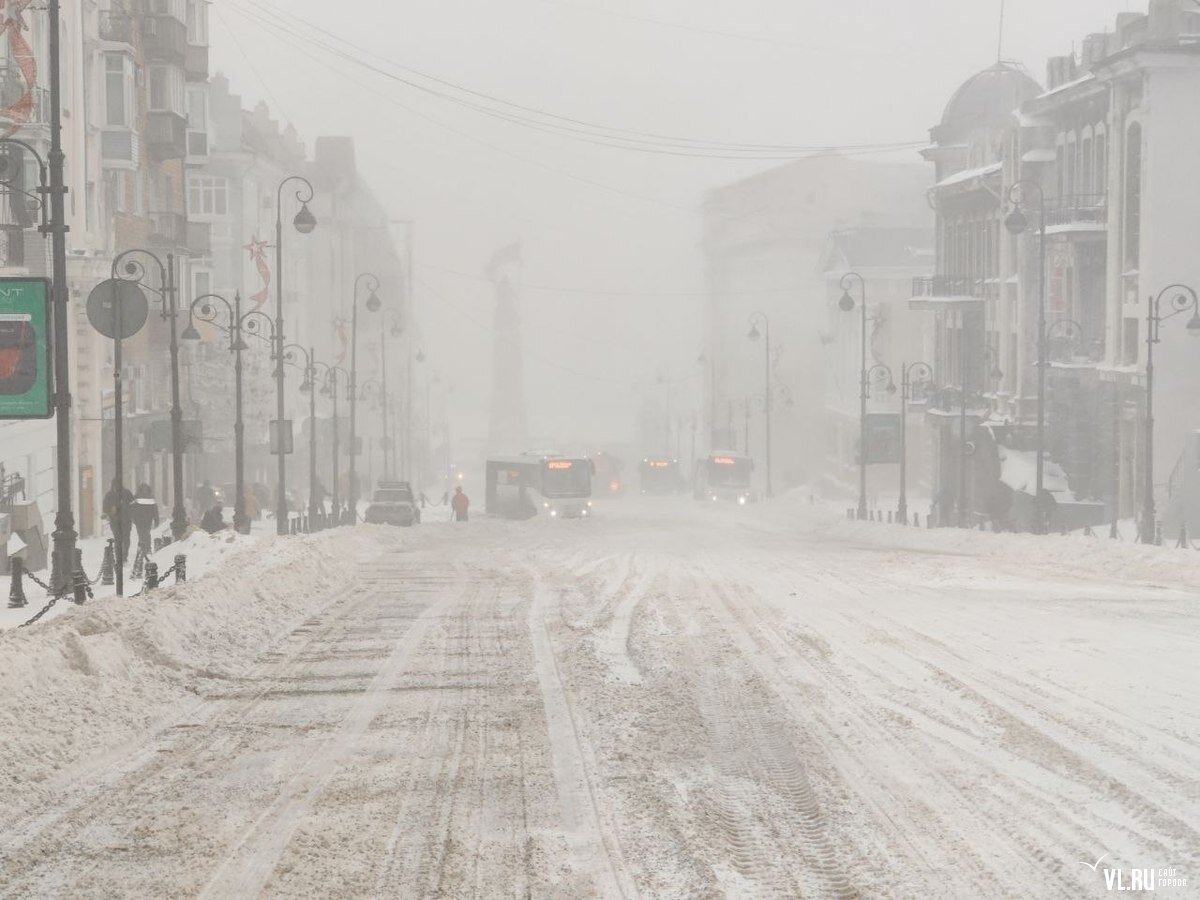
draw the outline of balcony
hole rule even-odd
[[[191,82],[203,82],[208,79],[209,71],[209,47],[201,45],[189,44],[186,46],[184,67],[186,79]]]
[[[101,154],[103,166],[110,168],[125,168],[136,169],[140,164],[140,143],[138,135],[130,130],[104,130],[101,135]]]
[[[134,20],[129,16],[121,13],[101,12],[99,23],[99,32],[101,40],[133,46]]]
[[[160,162],[170,159],[184,159],[187,154],[187,119],[177,113],[162,111],[152,111],[147,116],[146,143],[149,154],[153,161]]]
[[[143,54],[146,61],[152,63],[168,63],[182,66],[186,63],[187,47],[187,27],[183,22],[171,16],[157,15],[144,18],[143,29]]]
[[[931,310],[960,308],[980,303],[984,301],[986,285],[981,279],[943,276],[923,276],[912,279],[912,296],[908,303],[911,310]]]
[[[192,256],[210,256],[212,252],[212,224],[207,222],[196,222],[190,221],[186,223],[187,237],[187,248]]]
[[[1091,232],[1104,231],[1107,226],[1107,194],[1079,194],[1067,195],[1047,201],[1046,210],[1046,226],[1048,232],[1063,233],[1072,231]]]
[[[187,246],[189,234],[188,222],[185,216],[179,213],[169,212],[150,212],[151,227],[148,242],[152,248],[174,251]]]

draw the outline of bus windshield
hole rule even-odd
[[[656,460],[645,460],[640,467],[641,486],[644,491],[673,490],[679,486],[679,467],[677,462],[673,460]]]
[[[710,485],[728,487],[745,487],[750,485],[753,468],[753,462],[749,459],[734,457],[713,457],[708,460],[708,481]]]
[[[542,481],[542,493],[548,497],[588,497],[591,493],[591,469],[587,460],[548,460],[543,466]]]

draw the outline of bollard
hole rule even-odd
[[[84,571],[83,558],[83,551],[77,547],[74,555],[73,578],[73,602],[77,605],[83,605],[90,594],[90,583]]]
[[[11,569],[11,582],[8,609],[19,609],[27,606],[27,599],[23,588],[24,562],[20,557],[14,557],[10,559]]]
[[[101,584],[105,586],[112,586],[115,582],[115,544],[114,540],[110,539],[105,547],[101,571]]]
[[[1154,532],[1155,544],[1158,546],[1163,546],[1164,540],[1164,532],[1162,520],[1159,520],[1154,523]]]
[[[1181,524],[1180,534],[1177,545],[1177,549],[1189,549],[1189,542],[1186,522]]]
[[[181,554],[177,554],[174,558],[175,584],[186,583],[187,579],[186,560],[186,555]]]
[[[893,513],[889,510],[887,513],[887,524],[893,524]]]
[[[158,565],[153,561],[147,561],[145,568],[145,574],[143,588],[143,592],[149,592],[157,588],[159,584]]]
[[[914,528],[920,528],[921,526],[920,524],[919,513],[914,512],[913,516],[913,520],[912,524]]]
[[[847,519],[852,521],[855,517],[855,511],[852,507],[847,510]]]

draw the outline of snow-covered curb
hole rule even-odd
[[[823,504],[810,505],[807,493],[798,492],[756,509],[753,524],[773,530],[780,529],[885,549],[968,556],[1011,562],[1014,566],[1041,572],[1200,589],[1200,551],[1175,549],[1173,543],[1163,547],[1147,546],[1128,540],[1111,540],[1103,528],[1094,537],[981,532],[976,530],[949,528],[927,529],[849,520]]]
[[[0,794],[11,799],[7,814],[36,800],[38,785],[63,770],[122,745],[171,710],[181,711],[205,680],[232,674],[351,583],[358,562],[400,545],[397,531],[358,527],[307,537],[265,538],[228,557],[205,577],[143,597],[111,598],[69,611],[54,620],[34,628],[0,632]]]

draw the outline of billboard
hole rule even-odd
[[[873,413],[867,415],[865,425],[866,455],[865,460],[866,464],[895,464],[900,462],[901,458],[900,436],[901,432],[901,418],[899,414],[887,413]],[[855,462],[862,462],[860,445],[859,452],[861,457]]]
[[[49,418],[53,415],[52,404],[53,393],[50,342],[50,293],[48,280],[35,278],[0,278],[0,420]]]

